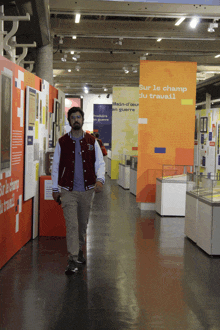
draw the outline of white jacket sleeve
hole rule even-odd
[[[95,144],[95,158],[96,156],[95,165],[95,172],[97,179],[95,180],[102,182],[104,185],[105,181],[105,161],[104,161],[102,152],[100,147],[96,139]]]
[[[59,142],[57,142],[54,154],[53,162],[52,167],[52,188],[53,192],[57,192],[59,191],[58,186],[58,178],[59,170],[60,156],[61,150]]]

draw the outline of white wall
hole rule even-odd
[[[89,131],[93,131],[93,114],[94,104],[112,104],[112,96],[110,93],[109,98],[105,97],[108,95],[106,94],[84,94],[83,97],[83,110],[85,114],[85,116],[83,128],[84,131],[88,130]]]

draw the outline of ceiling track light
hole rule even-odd
[[[59,44],[63,44],[63,38],[65,37],[61,36],[60,35]]]
[[[218,24],[215,19],[212,24],[211,22],[208,27],[207,31],[211,33],[215,32],[215,28],[218,28]]]
[[[80,22],[81,14],[79,14],[79,13],[75,15],[75,23],[79,23]]]
[[[185,17],[182,17],[180,18],[176,21],[175,26],[179,26],[185,19]]]
[[[73,39],[77,39],[77,36],[73,35],[72,38]]]
[[[190,23],[190,27],[193,28],[195,28],[199,22],[199,17],[193,17]]]
[[[64,54],[62,58],[61,57],[61,61],[66,62],[67,60],[67,54]]]
[[[219,58],[220,57],[220,53],[219,55],[216,55],[215,58]]]
[[[162,39],[163,38],[159,38],[158,37],[157,42],[160,42]]]
[[[134,67],[132,67],[132,72],[135,73],[139,72],[138,71],[137,67],[132,66]]]

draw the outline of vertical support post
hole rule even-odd
[[[1,18],[2,17],[4,16],[4,5],[2,5],[1,7],[0,5],[0,55],[3,56],[4,54],[3,48],[4,42],[3,43],[4,37],[4,22]]]
[[[206,110],[211,108],[211,95],[208,93],[206,93]]]
[[[10,44],[12,48],[11,55],[11,61],[14,63],[16,63],[16,47],[12,46],[16,44],[16,36],[13,36],[10,40]]]

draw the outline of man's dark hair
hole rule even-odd
[[[98,138],[99,138],[99,133],[95,133],[95,137]]]
[[[69,109],[68,112],[67,117],[68,115],[68,120],[70,123],[70,118],[71,114],[78,112],[80,112],[81,115],[84,121],[84,112],[80,109],[82,108],[77,107],[73,107]]]

